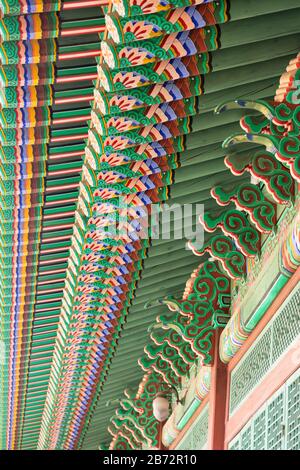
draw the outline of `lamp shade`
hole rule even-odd
[[[169,416],[170,412],[170,408],[169,401],[165,396],[156,396],[153,401],[153,414],[156,419],[160,422],[163,422],[167,420]]]

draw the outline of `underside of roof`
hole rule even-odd
[[[64,328],[63,299],[79,191],[82,165],[90,123],[91,111],[97,77],[97,60],[101,62],[100,40],[106,37],[104,14],[109,10],[103,1],[86,2],[90,7],[74,7],[78,2],[48,0],[45,11],[10,9],[5,6],[24,2],[4,1],[0,68],[2,117],[0,160],[2,173],[1,190],[1,314],[0,333],[8,358],[1,371],[0,410],[0,448],[16,449],[57,448],[98,449],[100,443],[109,444],[111,437],[107,430],[115,408],[112,402],[122,395],[124,388],[136,390],[144,374],[138,362],[149,340],[149,329],[157,315],[165,312],[165,306],[150,307],[146,305],[162,297],[183,292],[186,281],[200,261],[186,246],[186,238],[176,239],[167,235],[145,240],[140,251],[140,264],[117,337],[112,339],[105,371],[93,390],[93,398],[79,428],[72,422],[78,435],[74,443],[68,436],[71,414],[57,415],[53,425],[50,415],[53,384],[59,383],[61,372],[53,359],[55,350],[59,359],[61,343],[57,332],[59,327]],[[221,145],[227,137],[240,131],[239,121],[246,111],[235,110],[219,115],[214,114],[214,110],[220,103],[237,99],[271,99],[277,89],[280,77],[290,61],[298,53],[300,44],[300,6],[298,0],[231,0],[226,3],[225,21],[217,25],[216,49],[209,51],[209,69],[202,76],[201,93],[197,98],[188,133],[183,138],[183,151],[177,152],[166,179],[166,191],[161,200],[170,204],[203,204],[206,211],[218,208],[210,195],[211,188],[217,184],[229,185],[236,179],[223,163],[227,151]],[[34,11],[41,17],[29,25],[37,34],[29,39],[5,28],[5,18],[21,18],[34,16]],[[22,112],[14,114],[15,126],[8,123],[9,109]],[[57,438],[47,442],[47,431],[55,433],[58,425]],[[47,27],[48,35],[40,36],[43,23]],[[89,364],[82,361],[80,369],[84,374]],[[251,144],[243,144],[241,155],[249,150]],[[74,396],[74,403],[80,407],[81,395]],[[28,102],[34,103],[27,114],[21,110],[29,107]],[[197,221],[194,216],[190,229],[195,230]],[[13,158],[20,165],[9,165]],[[23,53],[27,59],[19,63]],[[66,405],[60,401],[57,407]]]

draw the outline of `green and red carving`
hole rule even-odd
[[[154,324],[150,337],[153,343],[160,346],[166,343],[171,347],[175,349],[186,364],[192,365],[195,361],[197,357],[191,347],[190,343],[183,340],[182,336],[177,333],[176,331],[167,329],[160,328],[158,324]],[[188,319],[182,315],[178,313],[176,319],[176,323],[181,322],[185,323]]]
[[[220,206],[228,206],[232,201],[238,209],[243,210],[248,213],[251,221],[257,229],[262,233],[267,233],[273,230],[273,229],[276,224],[276,205],[265,197],[261,189],[255,185],[250,183],[246,183],[238,186],[233,189],[226,190],[221,186],[214,187],[211,191],[212,196]]]
[[[129,90],[133,88],[149,86],[153,83],[161,84],[167,81],[174,80],[201,75],[209,72],[209,53],[202,53],[200,56],[196,55],[189,57],[185,57],[181,59],[173,59],[166,61],[156,62],[152,64],[143,65],[118,69],[111,69],[106,65],[98,65],[98,75],[99,81],[104,90],[108,92],[118,92],[125,89]]]
[[[138,363],[142,369],[146,372],[151,370],[155,371],[158,376],[161,376],[162,380],[169,385],[177,387],[180,383],[180,376],[177,371],[176,374],[173,369],[169,360],[166,360],[160,356],[156,357],[152,359],[145,355],[138,359]]]
[[[234,209],[229,209],[225,211],[211,213],[207,211],[204,215],[199,217],[200,222],[208,232],[215,232],[219,227],[226,236],[231,237],[235,242],[245,257],[254,257],[260,253],[261,243],[261,237],[257,229],[252,226],[249,221],[247,216],[244,212]]]
[[[228,19],[227,11],[228,5],[226,0],[214,1],[210,3],[183,7],[162,11],[152,14],[147,14],[136,16],[129,18],[128,16],[122,17],[115,13],[110,13],[105,16],[106,25],[110,38],[116,43],[126,43],[132,41],[141,41],[155,37],[159,37],[166,34],[199,29],[209,25],[225,23]]]
[[[124,433],[124,427],[131,430],[133,438],[142,445],[146,445],[149,447],[156,447],[158,444],[158,421],[154,418],[152,410],[152,402],[157,392],[162,389],[166,388],[166,383],[161,381],[151,368],[145,375],[135,396],[130,398],[125,390],[126,399],[120,400],[120,407],[116,410],[116,416],[111,420],[114,425],[114,430],[110,430],[114,437],[110,448],[115,449],[116,441],[117,443],[119,433]]]
[[[171,102],[190,98],[194,96],[198,96],[202,94],[202,76],[193,76],[175,80],[168,81],[162,84],[154,84],[142,87],[138,86],[134,88],[118,90],[118,92],[106,92],[100,87],[96,87],[94,91],[95,105],[103,115],[114,115],[129,111]]]
[[[246,257],[242,252],[237,250],[234,242],[228,237],[222,234],[211,237],[201,248],[197,248],[193,241],[188,242],[189,247],[196,256],[204,256],[206,252],[221,263],[222,267],[228,276],[232,279],[242,279],[246,277],[247,268]]]
[[[124,133],[125,132],[132,131],[155,124],[167,122],[193,115],[196,113],[196,102],[194,97],[183,100],[174,101],[168,104],[153,105],[147,109],[130,111],[125,112],[120,116],[103,115],[95,111],[92,111],[91,119],[94,127],[100,136],[110,136]]]
[[[213,335],[216,328],[225,326],[229,318],[230,290],[230,281],[222,271],[217,267],[216,263],[210,262],[205,262],[193,273],[187,284],[185,293],[182,299],[176,299],[172,297],[168,297],[161,299],[160,303],[167,305],[171,311],[178,312],[172,317],[161,315],[157,318],[158,325],[164,328],[169,328],[182,336],[183,340],[190,343],[192,349],[196,355],[201,357],[203,364],[208,365],[212,363],[213,359],[212,351]],[[176,320],[180,314],[180,321]],[[181,317],[185,317],[185,322]]]
[[[123,45],[118,45],[111,41],[102,41],[101,46],[102,56],[105,62],[111,69],[127,67],[133,67],[145,65],[161,61],[192,56],[197,54],[214,50],[218,48],[218,30],[216,26],[208,27],[190,31],[186,33],[174,33],[137,42],[130,42]]]
[[[254,177],[263,182],[268,192],[278,204],[288,204],[294,199],[295,189],[294,181],[289,171],[272,153],[265,151],[258,151],[254,153],[250,152],[243,157],[238,154],[233,153],[226,156],[224,161],[226,165],[234,175],[238,176],[242,175],[247,171]]]
[[[289,169],[293,177],[299,182],[300,180],[300,158],[299,154],[300,144],[300,106],[298,101],[293,98],[299,94],[300,86],[300,81],[296,79],[292,88],[287,95],[286,99],[279,102],[268,103],[262,100],[257,101],[239,100],[221,105],[215,110],[218,113],[239,107],[251,109],[262,114],[258,117],[247,116],[240,120],[241,127],[247,134],[235,134],[226,139],[223,144],[225,148],[237,143],[244,142],[250,142],[265,146],[267,152],[271,153]],[[295,76],[300,77],[298,69]]]
[[[167,343],[164,343],[160,345],[154,344],[153,343],[145,346],[144,351],[146,355],[149,358],[150,362],[158,357],[162,358],[165,361],[169,363],[169,365],[176,375],[178,377],[182,377],[188,374],[189,369],[189,365],[185,362],[179,354],[178,351]]]
[[[168,11],[177,8],[186,7],[195,4],[195,0],[133,0],[118,0],[114,2],[113,11],[115,11],[122,17],[130,17],[144,14],[144,15],[148,14],[157,13],[164,11]],[[208,3],[213,0],[197,0],[197,4],[201,4]]]
[[[287,136],[271,135],[266,133],[258,134],[248,134],[235,134],[226,139],[223,144],[224,148],[228,148],[228,147],[238,143],[247,142],[258,144],[265,146],[267,152],[271,153],[280,161],[289,168],[291,174],[296,181],[300,183],[300,157],[299,153],[300,145],[300,141],[299,137],[293,136]]]

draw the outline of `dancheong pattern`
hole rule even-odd
[[[151,215],[153,203],[160,204],[168,199],[180,158],[207,90],[211,71],[222,63],[218,50],[222,44],[223,26],[230,18],[230,2],[226,0],[128,0],[71,2],[60,0],[3,0],[1,4],[0,43],[0,256],[1,317],[0,338],[10,359],[1,370],[1,397],[0,448],[29,448],[34,441],[39,449],[80,449],[107,378],[136,290],[151,241],[146,216]],[[111,449],[139,449],[159,446],[159,426],[152,413],[152,402],[157,392],[180,388],[196,362],[200,367],[200,377],[196,389],[196,402],[201,402],[208,393],[216,330],[222,328],[220,350],[226,363],[249,335],[232,309],[232,289],[238,282],[246,282],[250,267],[261,256],[264,239],[277,231],[281,206],[291,209],[297,200],[297,187],[300,181],[299,130],[300,62],[299,55],[288,65],[274,99],[269,101],[238,98],[221,104],[215,111],[224,118],[230,110],[247,110],[247,115],[240,119],[241,132],[229,136],[223,143],[228,174],[244,177],[240,184],[215,184],[208,186],[212,204],[199,221],[206,231],[205,243],[200,248],[193,239],[187,245],[201,261],[188,278],[184,292],[175,296],[168,295],[146,304],[147,310],[158,305],[166,309],[149,329],[150,340],[138,362],[144,374],[137,392],[126,389],[110,422]],[[282,276],[289,279],[300,264],[299,217],[294,218],[280,247],[280,268]],[[68,10],[101,7],[104,17],[66,21],[64,16]],[[77,45],[62,44],[61,39],[83,34],[97,34],[98,43]],[[45,324],[52,329],[37,339],[35,332]],[[244,143],[251,149],[241,155],[233,151]],[[175,436],[179,429],[168,423],[168,435]],[[38,367],[44,374],[40,382],[34,382]],[[41,404],[29,401],[38,394]],[[227,31],[227,49],[233,48]],[[92,109],[79,106],[92,102]],[[250,182],[244,178],[247,173],[252,177]],[[63,65],[72,60],[72,67]]]
[[[54,354],[55,368],[52,373],[45,411],[43,432],[40,438],[40,448],[56,448],[63,440],[69,448],[76,447],[80,434],[87,425],[94,403],[103,383],[131,302],[149,244],[149,235],[142,222],[142,215],[149,213],[151,204],[165,201],[168,196],[168,186],[172,181],[172,172],[177,166],[177,153],[184,149],[184,135],[190,132],[191,118],[197,111],[197,97],[203,93],[203,77],[210,71],[210,52],[218,47],[219,31],[215,24],[227,22],[227,1],[136,2],[132,5],[127,2],[113,2],[112,12],[108,7],[105,19],[108,36],[101,44],[101,56],[98,61],[98,79],[94,91],[95,105],[92,111],[84,162],[62,309],[62,319],[58,332],[58,343]],[[179,345],[181,335],[173,331],[165,341],[148,351],[150,355],[146,368],[150,375],[154,373],[148,362],[159,363],[166,372],[166,376],[159,372],[162,382],[176,384],[179,376],[189,369],[192,357],[207,350],[194,340]],[[127,445],[132,438],[135,444],[151,437],[141,436],[139,428],[134,433],[132,427],[133,417],[129,409],[125,416],[122,411],[114,420],[114,426],[122,430],[115,441],[115,447]],[[204,301],[200,315],[207,315],[208,331],[214,328],[209,302]],[[68,406],[79,395],[84,397],[80,411]],[[90,364],[90,370],[82,374],[77,366],[79,360]],[[70,426],[64,435],[59,431],[61,420],[68,420]],[[209,342],[211,333],[203,333],[205,340]],[[188,335],[195,326],[191,324],[190,329]],[[114,234],[114,226],[119,228]]]
[[[86,67],[76,69],[81,47],[82,35],[97,33],[96,38],[104,29],[104,18],[75,20],[67,21],[69,4],[58,0],[1,0],[0,5],[1,12],[0,27],[0,176],[0,249],[1,263],[0,274],[1,296],[0,348],[5,350],[6,361],[1,366],[0,382],[1,396],[0,449],[36,448],[38,439],[49,379],[59,314],[72,226],[82,163],[81,156],[84,152],[84,139],[87,135],[87,122],[90,117],[90,108],[77,109],[74,105],[70,111],[67,106],[72,102],[87,103],[94,97],[91,89],[92,79],[96,77],[96,63],[88,65],[89,75],[85,73]],[[70,6],[82,11],[88,3],[78,1]],[[84,125],[79,128],[70,128],[70,124],[77,121]],[[69,44],[63,45],[62,36],[68,36]],[[84,46],[86,54],[92,54],[88,46]],[[91,51],[95,55],[100,53],[100,40],[97,52]],[[59,107],[65,105],[64,111],[59,111]],[[75,32],[79,33],[79,39],[75,37]]]
[[[295,199],[295,188],[299,178],[297,174],[297,149],[299,145],[299,124],[298,120],[299,108],[293,101],[298,93],[297,88],[290,87],[279,101],[277,96],[273,103],[257,102],[242,100],[219,106],[216,110],[217,114],[238,107],[246,107],[262,113],[262,118],[245,117],[241,119],[241,126],[248,133],[228,138],[224,143],[224,147],[245,141],[262,143],[266,147],[266,151],[256,151],[241,159],[233,153],[226,156],[225,162],[229,169],[237,176],[249,171],[255,182],[245,183],[230,187],[216,186],[212,188],[211,195],[220,207],[224,207],[223,211],[207,212],[200,218],[200,222],[211,236],[200,250],[190,241],[189,246],[197,256],[203,256],[207,253],[215,260],[206,262],[196,269],[187,283],[182,299],[165,298],[146,304],[147,309],[159,304],[165,305],[174,313],[159,316],[156,323],[152,328],[151,336],[152,344],[146,346],[144,356],[138,361],[143,370],[154,373],[170,386],[179,388],[183,377],[189,375],[189,370],[197,357],[201,358],[202,368],[213,364],[211,351],[213,334],[217,327],[225,327],[221,340],[222,359],[228,362],[227,351],[236,351],[250,333],[243,330],[240,315],[234,315],[230,320],[230,279],[247,279],[247,259],[259,255],[261,248],[261,235],[274,232],[277,222],[277,205],[292,205]],[[282,246],[280,257],[282,273],[289,278],[299,266],[300,258],[299,216],[297,216],[292,225]],[[172,414],[165,428],[164,437],[168,442],[172,442],[179,432]],[[298,58],[291,63],[296,81],[300,64]],[[117,442],[113,440],[111,446],[116,449],[124,440],[124,436],[119,433]],[[127,448],[136,448],[132,437],[128,442]],[[117,426],[120,432],[123,428],[120,420]],[[226,274],[218,268],[218,262]]]

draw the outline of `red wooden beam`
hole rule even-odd
[[[224,450],[225,432],[226,406],[227,382],[227,366],[220,360],[219,349],[219,341],[222,330],[220,328],[215,331],[214,338],[214,363],[212,367],[211,374],[210,403],[208,433],[208,439],[207,450]]]

